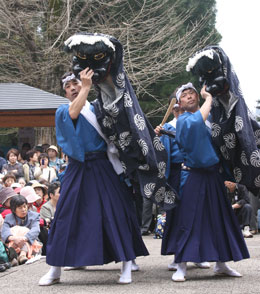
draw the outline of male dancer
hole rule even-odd
[[[180,195],[181,171],[182,166],[184,161],[184,158],[180,151],[177,143],[176,138],[166,135],[162,135],[160,138],[166,149],[168,156],[167,166],[166,171],[166,177],[168,182]],[[173,255],[172,248],[171,231],[174,225],[174,217],[175,209],[171,209],[166,212],[166,223],[162,241],[161,254],[164,255]],[[157,126],[155,130],[156,134],[159,135],[162,129],[175,133],[177,120],[180,115],[184,113],[184,110],[180,106],[177,102],[173,107],[172,112],[175,118],[162,126]],[[210,263],[206,262],[194,263],[195,266],[204,269],[210,268]],[[177,265],[174,259],[168,266],[169,271],[173,271],[177,270]],[[170,97],[169,101],[169,105],[172,98],[176,96],[177,88],[174,93],[175,95]]]
[[[198,263],[206,261],[216,261],[214,269],[215,274],[223,274],[234,277],[240,277],[242,275],[224,263],[231,260],[236,261],[250,257],[236,217],[227,198],[223,179],[219,171],[219,159],[211,142],[211,135],[205,123],[210,111],[212,102],[212,98],[211,94],[205,91],[205,85],[201,91],[201,97],[206,100],[201,108],[199,108],[199,94],[192,84],[188,83],[180,87],[176,94],[177,99],[182,107],[186,112],[177,119],[176,138],[177,142],[184,157],[184,161],[186,177],[182,177],[181,182],[181,199],[178,205],[175,209],[174,220],[174,225],[169,233],[169,238],[171,239],[172,253],[175,254],[175,261],[178,265],[177,272],[173,274],[172,280],[177,282],[186,280],[186,262],[190,261]]]
[[[131,265],[136,256],[146,256],[148,252],[142,240],[132,200],[132,196],[113,168],[112,163],[119,172],[118,162],[109,162],[107,155],[107,145],[96,121],[94,109],[87,100],[92,83],[93,70],[86,68],[80,74],[80,80],[76,79],[74,73],[69,73],[62,78],[62,84],[68,99],[72,102],[67,105],[63,105],[56,111],[56,122],[57,142],[69,157],[69,164],[64,177],[59,200],[48,238],[46,262],[52,266],[49,272],[40,279],[39,285],[46,286],[59,282],[61,274],[61,267],[65,266],[76,267],[91,265],[102,265],[113,261],[117,262],[123,261],[122,271],[119,282],[124,284],[131,283]]]

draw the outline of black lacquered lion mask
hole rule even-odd
[[[195,75],[199,77],[200,86],[206,85],[206,91],[210,93],[214,96],[218,95],[223,94],[229,90],[229,86],[226,78],[224,72],[220,56],[214,49],[205,49],[195,53],[189,60],[187,67],[186,65],[186,70],[191,72]]]
[[[114,58],[115,51],[115,47],[113,43],[104,35],[99,35],[84,33],[77,33],[65,41],[65,51],[73,54],[73,67],[72,69],[76,77],[79,78],[79,73],[83,70],[88,67],[94,71],[94,74],[92,78],[93,83],[98,83],[102,82],[106,78],[110,71]]]

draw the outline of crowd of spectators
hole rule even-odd
[[[4,271],[10,267],[28,262],[37,256],[46,254],[46,245],[48,236],[48,232],[56,210],[56,206],[59,198],[60,182],[67,166],[68,157],[60,158],[58,148],[53,145],[46,144],[32,148],[26,143],[20,151],[12,147],[5,155],[2,153],[0,157],[0,239],[1,245],[5,244],[7,251],[13,253],[8,257],[10,262],[0,263],[0,271]]]

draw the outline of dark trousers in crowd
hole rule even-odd
[[[258,209],[260,209],[260,198],[256,196],[251,192],[249,190],[250,205],[251,203],[252,211],[252,215],[250,221],[250,230],[257,232],[258,230],[258,223],[257,219]]]
[[[42,253],[40,253],[44,256],[46,256],[46,248],[48,237],[48,229],[45,227],[40,227],[40,233],[38,237],[41,242],[43,245],[42,249]]]
[[[162,207],[156,206],[155,212],[153,212],[153,203],[150,199],[143,197],[143,204],[142,223],[141,231],[142,235],[150,234],[149,233],[149,231],[153,229],[155,225],[158,213],[159,214],[163,214],[165,211],[161,208]]]
[[[250,204],[246,204],[241,207],[242,208],[236,209],[234,210],[239,222],[241,229],[244,229],[245,226],[249,226],[250,224],[251,217],[252,213],[252,208]]]
[[[141,233],[143,234],[147,234],[149,230],[150,226],[152,222],[153,214],[153,203],[150,199],[144,198],[143,199],[143,205],[142,218],[142,222]]]

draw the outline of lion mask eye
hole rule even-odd
[[[103,59],[106,55],[106,53],[101,53],[103,52],[96,54],[95,53],[94,58],[95,60],[99,60]]]
[[[76,55],[78,57],[81,59],[87,59],[86,55],[85,54],[83,55],[82,56],[80,52],[77,52]]]

